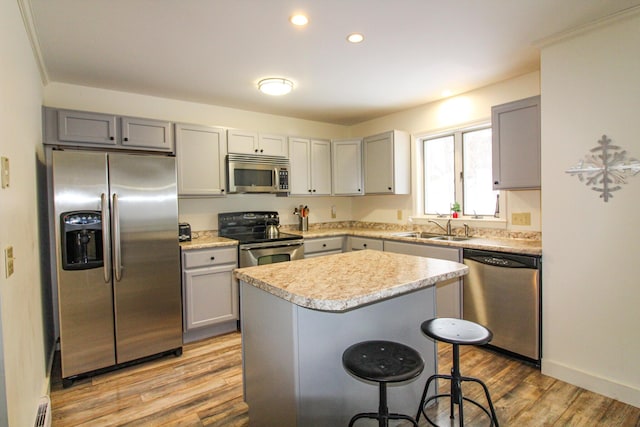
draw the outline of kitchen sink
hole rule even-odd
[[[452,241],[463,241],[471,239],[469,237],[459,236],[452,236],[441,235],[434,237],[430,237],[429,240],[433,240]]]
[[[440,233],[422,232],[412,231],[403,232],[393,233],[392,236],[399,237],[405,237],[418,238],[432,240],[455,241],[461,241],[468,240],[470,237],[458,236],[448,236]]]

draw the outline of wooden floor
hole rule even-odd
[[[51,394],[54,427],[73,426],[248,426],[247,406],[242,400],[240,334],[234,333],[184,346],[182,357],[168,356],[157,360],[79,381],[63,390],[60,376],[59,357],[54,363]],[[640,409],[604,397],[543,375],[533,367],[489,351],[472,347],[462,347],[461,352],[461,370],[464,375],[477,377],[485,381],[491,393],[501,426],[640,426]],[[473,405],[465,405],[465,426],[489,426],[488,422],[479,410],[473,410]],[[448,419],[449,401],[442,401],[438,408],[429,409],[440,426],[458,425]],[[451,367],[451,346],[442,344],[439,348],[440,373],[448,373]],[[481,400],[482,388],[471,383],[464,391],[466,396]],[[439,389],[446,390],[447,386],[443,382]],[[428,426],[422,418],[419,426]]]

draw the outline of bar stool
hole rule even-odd
[[[499,427],[498,421],[487,386],[479,379],[461,376],[459,362],[459,345],[481,345],[489,343],[493,337],[492,332],[483,326],[473,322],[454,318],[434,318],[421,323],[421,331],[435,340],[453,344],[453,366],[450,375],[435,374],[428,379],[424,389],[416,417],[417,422],[422,413],[431,425],[438,427],[423,411],[428,402],[443,397],[451,398],[450,409],[450,419],[454,419],[454,404],[458,405],[459,426],[464,426],[463,409],[463,401],[465,400],[475,405],[484,411],[491,421],[491,426]],[[461,384],[466,381],[478,383],[482,386],[491,412],[474,400],[463,396]],[[432,381],[439,378],[451,380],[451,392],[447,394],[440,394],[432,396],[425,400],[430,385]]]
[[[379,408],[377,413],[359,413],[352,417],[349,423],[349,427],[353,426],[356,420],[363,418],[377,419],[380,427],[388,426],[388,420],[393,419],[409,420],[415,427],[419,427],[417,423],[412,417],[403,414],[389,413],[387,403],[387,383],[401,382],[415,378],[424,370],[424,363],[419,353],[415,350],[401,343],[377,340],[379,341],[366,341],[355,344],[345,350],[342,357],[343,366],[350,373],[359,378],[379,383]]]

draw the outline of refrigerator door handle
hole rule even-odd
[[[111,266],[110,229],[110,223],[108,219],[108,202],[107,197],[105,193],[101,193],[101,209],[102,221],[103,231],[102,229],[103,237],[103,274],[105,283],[109,283],[111,279]]]
[[[113,261],[114,263],[114,267],[115,277],[116,281],[120,281],[122,276],[121,253],[120,228],[119,218],[118,201],[118,196],[114,193],[112,197],[113,199],[112,205],[113,211],[113,223],[114,257]]]

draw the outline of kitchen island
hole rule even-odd
[[[234,272],[240,281],[244,395],[249,408],[250,426],[330,426],[347,425],[350,417],[359,412],[377,411],[378,405],[378,387],[350,376],[343,368],[341,360],[343,351],[355,342],[377,339],[397,341],[413,347],[420,352],[425,362],[425,370],[415,381],[389,386],[389,407],[392,412],[415,414],[425,380],[436,371],[436,345],[421,333],[420,324],[435,314],[435,283],[467,274],[468,267],[455,262],[368,250],[239,269]]]

